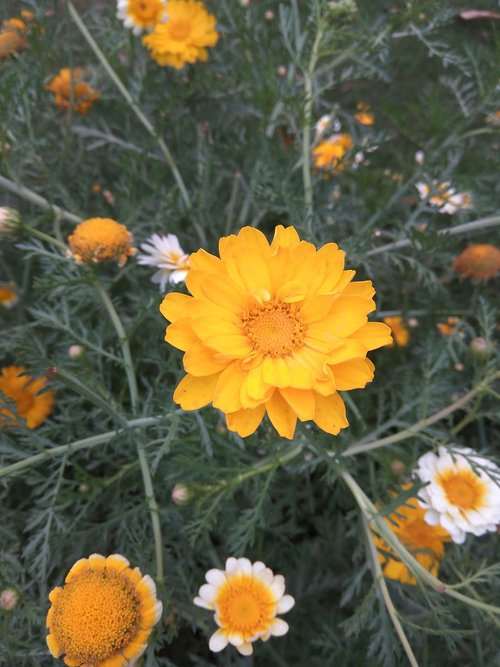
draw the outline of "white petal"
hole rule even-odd
[[[295,604],[294,598],[290,595],[285,595],[277,602],[277,613],[282,614],[288,612]]]
[[[224,572],[220,570],[214,568],[207,571],[206,576],[206,581],[213,586],[218,587],[225,583],[227,581]]]
[[[289,630],[289,626],[287,622],[277,617],[273,622],[270,627],[270,631],[271,635],[276,636],[282,636],[286,634]]]
[[[254,574],[260,572],[266,568],[265,564],[261,561],[257,561],[253,563],[252,568]]]
[[[199,596],[209,604],[213,603],[217,595],[218,589],[214,586],[209,584],[205,584],[200,587],[199,592]]]
[[[252,647],[251,643],[244,643],[236,647],[238,651],[241,655],[248,656],[252,655],[253,651],[253,647]]]
[[[200,597],[196,596],[193,600],[193,602],[196,606],[210,610],[212,610],[213,606],[209,604],[204,600]]]
[[[227,638],[229,643],[237,647],[241,646],[244,642],[244,639],[242,634],[240,633],[235,632],[231,633],[228,633]]]
[[[237,559],[233,557],[229,557],[226,561],[225,568],[226,574],[233,574],[238,568],[238,561]]]
[[[238,565],[241,572],[247,575],[251,575],[252,573],[252,565],[251,561],[247,558],[239,558],[238,561]]]
[[[440,517],[439,513],[432,509],[430,509],[425,512],[424,518],[426,522],[430,525],[438,525],[440,521]]]
[[[227,638],[224,632],[219,629],[212,635],[209,641],[209,647],[212,652],[218,652],[222,650],[227,646],[228,642]]]
[[[270,588],[273,594],[278,601],[283,595],[285,590],[285,581],[283,575],[276,575],[272,584]]]

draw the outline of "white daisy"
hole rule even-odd
[[[439,524],[450,533],[454,542],[463,544],[467,532],[479,536],[489,531],[494,532],[500,521],[500,469],[492,461],[480,456],[473,450],[466,448],[455,448],[449,453],[446,448],[441,446],[437,454],[431,452],[421,456],[414,474],[423,482],[428,484],[419,492],[420,505],[426,509],[425,520],[431,525]]]
[[[194,598],[194,603],[198,606],[215,611],[214,617],[219,629],[210,637],[209,648],[215,652],[223,650],[228,644],[233,644],[242,655],[251,655],[253,651],[252,643],[259,639],[265,641],[272,636],[281,636],[287,633],[289,627],[287,623],[275,615],[288,612],[296,603],[293,597],[285,594],[285,581],[283,575],[275,575],[263,562],[257,561],[253,564],[249,559],[229,557],[226,562],[225,570],[211,569],[206,574],[207,583],[201,586],[198,596]]]
[[[419,182],[415,185],[419,193],[420,198],[439,210],[440,212],[452,215],[458,211],[470,208],[472,205],[472,198],[470,194],[466,193],[457,193],[449,181],[440,182],[433,180],[430,187],[427,183]]]
[[[189,268],[189,255],[185,253],[180,246],[177,236],[173,234],[162,235],[160,234],[153,234],[145,243],[141,244],[141,250],[146,254],[140,253],[136,256],[139,264],[157,267],[159,270],[152,276],[152,282],[159,284],[161,291],[165,291],[166,282],[175,283],[183,282],[187,275]]]
[[[125,27],[131,29],[135,35],[139,35],[145,30],[152,30],[156,24],[169,20],[166,11],[166,0],[117,0],[117,18],[123,22]]]

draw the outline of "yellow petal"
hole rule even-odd
[[[368,350],[372,350],[391,343],[392,342],[391,331],[390,327],[381,322],[369,322],[363,326],[352,334],[349,337],[361,343]]]
[[[89,568],[90,566],[88,559],[79,559],[71,568],[65,578],[65,583],[69,583],[72,579],[78,575],[83,571]],[[49,595],[49,599],[53,600]],[[53,589],[56,590],[58,589]]]
[[[291,373],[288,365],[284,358],[265,356],[262,366],[262,370],[263,380],[267,385],[275,387],[285,387],[290,386],[291,380]]]
[[[213,400],[213,406],[221,410],[225,413],[231,412],[235,412],[241,409],[240,393],[241,387],[247,376],[247,372],[238,370],[234,362],[225,368],[220,374],[215,388]]]
[[[332,304],[332,296],[328,295],[316,295],[307,298],[302,305],[300,311],[302,317],[305,323],[310,324],[323,320],[329,311]]]
[[[340,338],[347,338],[354,332],[366,324],[367,320],[367,317],[361,309],[350,309],[345,307],[338,310],[333,310],[337,306],[336,302],[332,308],[332,313],[325,319],[325,324],[328,324],[331,334],[339,337]]]
[[[335,383],[338,390],[342,391],[360,388],[364,388],[368,382],[372,382],[374,375],[374,365],[369,359],[353,359],[352,360],[337,364],[332,368],[335,379]]]
[[[317,251],[318,261],[324,260],[326,264],[326,273],[324,279],[317,289],[317,294],[330,294],[336,289],[339,282],[343,276],[344,268],[345,253],[337,248],[337,244],[328,243]]]
[[[228,275],[241,289],[252,292],[263,288],[269,292],[271,288],[271,283],[269,271],[269,266],[271,254],[269,246],[265,237],[260,231],[250,227],[243,227],[238,236],[238,242],[225,247],[222,256]]]
[[[356,358],[364,358],[366,355],[367,349],[360,341],[349,338],[344,340],[343,344],[338,348],[329,353],[326,359],[326,362],[331,365],[337,364]]]
[[[193,331],[191,319],[186,318],[181,318],[169,325],[166,330],[165,340],[175,347],[184,351],[188,350],[190,346],[199,342],[199,339]]]
[[[53,634],[49,634],[46,638],[47,645],[51,654],[54,658],[58,658],[62,652],[62,648]]]
[[[55,587],[55,588],[51,590],[48,597],[50,602],[54,603],[61,594],[63,590],[62,587]]]
[[[272,386],[264,381],[263,374],[263,366],[257,366],[249,371],[241,388],[240,395],[243,407],[248,407],[242,397],[248,396],[251,399],[256,400],[260,402],[264,400]]]
[[[266,406],[267,411],[270,421],[276,429],[280,436],[289,439],[293,439],[297,418],[296,414],[282,396],[279,390],[275,390],[270,400],[267,401]]]
[[[265,405],[263,404],[251,409],[242,409],[226,415],[227,426],[229,430],[234,431],[242,437],[246,437],[252,434],[257,428],[261,422],[266,410]]]
[[[81,667],[82,663],[81,659],[72,658],[68,656],[64,656],[64,663],[69,667]]]
[[[341,429],[348,426],[348,422],[346,417],[345,406],[341,398],[337,392],[327,397],[316,394],[315,399],[315,408],[314,421],[321,429],[330,434],[337,435]]]
[[[229,320],[222,320],[216,317],[200,317],[192,320],[192,324],[193,330],[201,340],[205,340],[213,336],[229,336],[242,335],[242,329]]]
[[[187,316],[189,306],[193,301],[193,297],[180,293],[171,293],[166,295],[160,306],[160,312],[168,321],[173,322],[178,319]]]
[[[298,389],[288,387],[280,390],[281,395],[282,395],[301,421],[307,421],[313,419],[315,411],[315,399],[314,392],[310,390]]]
[[[359,296],[371,299],[375,295],[375,290],[373,287],[372,281],[358,281],[356,282],[352,282],[345,287],[342,292],[342,296]]]
[[[196,377],[189,375],[184,376],[174,392],[173,399],[177,403],[185,410],[196,410],[212,402],[215,387],[220,374],[215,374],[211,376],[201,377]]]
[[[204,272],[195,272],[200,281],[199,287],[202,294],[213,303],[220,307],[233,313],[238,314],[242,309],[248,296],[242,288],[227,276],[223,274],[219,274],[215,275]],[[191,292],[191,287],[188,286]]]
[[[189,258],[191,270],[198,270],[213,273],[223,272],[223,264],[219,258],[207,252],[203,249],[201,249],[196,252],[192,253]]]
[[[123,649],[123,653],[129,662],[135,660],[142,655],[147,647],[147,644],[142,644],[136,641],[132,641],[127,644]]]
[[[116,655],[99,662],[99,667],[124,667],[127,665],[128,661],[123,655]]]
[[[183,359],[184,368],[188,374],[195,376],[206,376],[221,372],[228,363],[219,361],[215,358],[215,353],[200,342],[192,345],[186,352]]]
[[[282,225],[277,225],[275,229],[274,236],[271,246],[272,250],[277,250],[279,248],[293,248],[300,244],[300,238],[297,232],[293,226],[290,226],[286,228]]]
[[[130,564],[128,560],[123,556],[119,554],[112,554],[106,558],[106,569],[115,571],[115,572],[119,573],[128,568]]]

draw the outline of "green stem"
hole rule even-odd
[[[73,4],[70,0],[66,0],[67,6],[70,14],[76,25],[104,68],[109,77],[116,86],[128,104],[139,120],[148,132],[157,142],[161,150],[179,188],[186,209],[191,209],[191,201],[183,180],[172,155],[166,143],[140,108],[113,68],[85,25]]]
[[[495,217],[483,218],[453,227],[449,227],[438,231],[438,235],[456,235],[479,229],[492,227],[500,225],[500,216],[493,216]],[[413,242],[409,239],[401,239],[401,240],[370,250],[365,253],[366,256],[372,256],[396,249],[411,246]]]
[[[47,200],[31,190],[8,179],[0,175],[0,186],[26,200],[45,210],[53,211],[54,215],[78,225],[83,219],[55,205],[50,204]]]
[[[362,521],[369,552],[375,582],[382,596],[386,608],[398,636],[412,667],[419,667],[419,665],[399,619],[397,611],[392,601],[380,564],[376,547],[374,543],[372,535],[365,516],[362,513]]]
[[[414,436],[418,432],[443,419],[462,407],[481,391],[483,391],[500,373],[498,373],[481,383],[451,404],[427,418],[418,421],[408,428],[386,437],[362,444],[354,445],[347,448],[342,454],[342,456],[351,456],[376,449],[385,446],[396,443]]]
[[[123,434],[125,430],[121,428],[98,435],[75,441],[69,444],[57,446],[49,449],[45,449],[34,455],[10,465],[0,468],[0,478],[21,472],[26,469],[46,460],[65,455],[67,453],[88,449],[104,444],[116,437]],[[162,421],[165,417],[154,417],[142,418],[126,421],[126,429],[145,428],[149,426],[154,425]]]
[[[23,223],[22,227],[23,231],[27,232],[29,235],[56,246],[66,252],[68,249],[66,245],[61,241],[37,229]]]

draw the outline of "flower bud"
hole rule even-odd
[[[68,349],[68,356],[72,359],[77,359],[83,356],[85,349],[83,346],[76,344],[72,344]]]
[[[0,238],[14,238],[20,230],[22,224],[20,214],[14,209],[7,207],[0,207]]]
[[[274,11],[270,10],[267,10],[264,15],[266,20],[270,22],[273,21],[273,20],[275,16]]]
[[[401,476],[405,473],[406,467],[404,463],[402,461],[398,460],[393,460],[390,465],[392,473],[397,476]]]
[[[493,349],[493,345],[481,337],[475,337],[470,341],[469,348],[472,355],[478,359],[485,359],[492,355]]]
[[[191,498],[191,494],[189,489],[187,485],[183,484],[176,484],[173,489],[171,495],[172,500],[175,504],[179,506],[183,506],[188,504]]]
[[[6,588],[1,592],[0,597],[0,608],[9,611],[13,610],[17,604],[19,598],[19,594],[15,589],[11,588]]]

